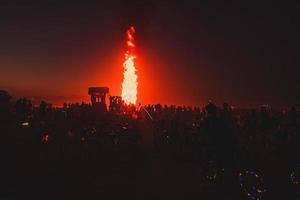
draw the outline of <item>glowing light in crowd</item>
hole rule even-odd
[[[29,126],[29,123],[28,122],[24,122],[20,124],[23,126]]]
[[[43,141],[41,142],[48,143],[49,139],[49,135],[47,134],[45,134],[43,135],[41,140]]]

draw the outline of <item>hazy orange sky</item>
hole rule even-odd
[[[109,3],[84,3],[64,1],[34,1],[26,2],[13,0],[0,3],[0,17],[0,88],[7,90],[16,98],[25,96],[38,102],[42,99],[58,104],[68,101],[90,101],[86,91],[89,86],[109,86],[111,95],[120,95],[125,47],[125,31],[131,24],[136,27],[138,90],[138,101],[143,104],[154,103],[186,105],[202,105],[212,98],[219,104],[225,101],[236,105],[249,106],[267,103],[281,106],[296,105],[300,102],[298,74],[299,70],[296,60],[298,59],[296,42],[299,38],[296,29],[297,10],[291,6],[273,5],[271,10],[268,4],[252,5],[244,3],[238,4],[222,4],[187,2],[177,3],[165,1],[134,1],[130,4],[120,0],[114,0]]]

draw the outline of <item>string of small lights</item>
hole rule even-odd
[[[240,186],[242,190],[249,199],[254,200],[261,200],[263,196],[263,194],[267,192],[266,188],[265,188],[263,180],[258,174],[253,171],[245,170],[247,171],[240,172],[239,175],[239,180]]]
[[[291,171],[289,178],[291,184],[294,185],[299,186],[300,184],[300,175],[299,177],[300,173],[300,166],[297,167]]]

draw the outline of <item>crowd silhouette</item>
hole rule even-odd
[[[6,91],[0,91],[1,160],[1,189],[0,198],[21,198],[25,195],[34,196],[41,199],[65,198],[78,199],[95,197],[109,199],[125,198],[136,199],[179,199],[196,197],[206,199],[299,199],[299,186],[300,114],[294,106],[288,110],[275,110],[265,104],[257,109],[248,109],[234,108],[225,102],[221,108],[210,102],[204,107],[189,107],[154,105],[124,106],[104,112],[89,104],[65,104],[60,108],[54,107],[50,104],[42,101],[39,106],[33,106],[30,100],[23,98],[14,101]],[[256,188],[259,194],[253,194],[240,183],[237,176],[246,170],[252,170],[263,178],[263,183],[267,188],[265,194],[260,194],[261,189]],[[248,180],[249,187],[256,187],[256,180]]]

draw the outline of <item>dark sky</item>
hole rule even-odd
[[[299,60],[299,6],[283,1],[277,4],[273,2],[225,3],[214,2],[204,3],[185,1],[178,3],[171,1],[151,1],[147,0],[125,1],[118,0],[106,1],[61,1],[0,0],[0,88],[5,89],[15,96],[25,96],[36,100],[44,98],[57,104],[67,100],[74,101],[87,100],[87,86],[110,86],[111,95],[120,95],[122,78],[122,65],[125,48],[125,31],[128,26],[134,25],[136,29],[137,52],[138,56],[137,63],[139,81],[138,100],[144,104],[149,103],[203,105],[210,97],[218,103],[226,101],[235,105],[246,106],[255,106],[266,103],[276,106],[300,105]]]

